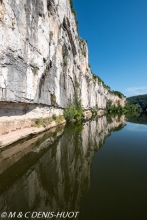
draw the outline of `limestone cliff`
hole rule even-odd
[[[109,92],[109,88],[103,86],[99,79],[94,77],[89,67],[88,60],[88,52],[87,43],[79,37],[76,24],[75,17],[71,10],[70,0],[0,0],[0,98],[1,106],[9,112],[11,106],[7,104],[11,102],[19,103],[19,105],[13,104],[14,111],[12,115],[21,115],[36,111],[38,114],[39,110],[45,117],[47,115],[50,108],[54,109],[55,113],[60,114],[63,108],[67,106],[69,102],[72,102],[75,91],[78,90],[81,98],[82,105],[84,109],[94,108],[101,109],[105,109],[107,100],[111,100],[114,103],[124,104],[124,100]],[[6,116],[6,110],[1,110],[1,116]]]

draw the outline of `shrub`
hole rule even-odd
[[[42,119],[39,118],[35,119],[35,123],[36,125],[40,125],[41,124],[41,120]]]
[[[64,120],[64,116],[63,115],[59,115],[58,117],[57,115],[56,122],[59,123]]]
[[[53,120],[56,120],[57,118],[56,114],[53,114],[52,116]]]
[[[96,116],[97,114],[97,110],[93,108],[94,109],[91,109],[92,116]]]
[[[80,119],[81,119],[83,114],[83,110],[81,109],[75,109],[75,117],[74,118],[79,120]]]
[[[66,66],[68,65],[68,62],[66,58],[63,62],[63,65]]]
[[[51,98],[53,102],[56,102],[56,95],[55,94],[51,94]]]
[[[39,68],[37,67],[33,67],[32,70],[32,71],[35,76],[38,72]]]
[[[48,126],[53,120],[53,118],[36,118],[38,119],[33,119],[33,122],[36,124],[34,125],[38,127],[43,126]]]
[[[75,17],[76,17],[76,12],[73,7],[73,0],[70,0],[70,2],[71,10]]]
[[[73,105],[71,105],[71,104],[67,106],[64,111],[64,116],[67,121],[74,119],[76,112],[75,114],[75,109]]]
[[[73,4],[73,0],[69,0],[71,8],[71,10],[75,17],[77,28],[78,31],[78,21],[76,19],[76,14],[77,14],[75,10],[74,9]]]
[[[64,116],[67,121],[74,120],[72,119],[77,119],[78,120],[82,118],[83,114],[83,109],[82,108],[76,109],[75,106],[74,106],[71,104],[67,106],[64,111]]]
[[[66,50],[62,52],[63,59],[64,58],[68,56],[68,51]]]
[[[41,125],[42,127],[44,123],[43,122],[44,119],[42,118],[38,118],[34,120],[35,124],[35,126],[40,127]]]
[[[111,93],[119,97],[119,98],[123,98],[124,96],[121,92],[117,91],[113,91],[112,89]]]
[[[81,109],[77,109],[71,104],[67,106],[64,111],[64,116],[67,121],[74,120],[72,119],[77,119],[78,120],[82,118],[83,112],[82,107]]]
[[[75,87],[78,88],[80,87],[80,83],[79,85],[78,81],[75,82]]]
[[[69,121],[73,119],[78,119],[78,120],[82,118],[83,114],[83,111],[80,98],[79,97],[79,93],[78,89],[79,85],[77,81],[76,82],[76,90],[74,95],[73,104],[69,104],[65,109],[64,112],[64,116],[67,121]]]
[[[83,57],[86,57],[86,52],[85,51],[81,53],[85,56]]]
[[[54,105],[56,105],[56,95],[54,94],[50,94],[51,104],[52,105],[56,106]]]

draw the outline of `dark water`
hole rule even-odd
[[[128,122],[126,127],[125,127],[120,131],[111,135],[106,141],[102,148],[95,154],[92,162],[91,173],[91,183],[89,192],[85,195],[82,201],[82,207],[81,209],[82,219],[99,219],[103,220],[112,219],[128,219],[136,220],[138,219],[142,220],[147,219],[147,126],[145,125],[133,124]]]
[[[147,205],[147,125],[127,122],[126,126],[124,117],[108,118],[104,117],[83,123],[71,124],[65,127],[60,127],[55,131],[54,129],[49,132],[36,136],[29,140],[22,141],[0,153],[0,213],[7,212],[25,213],[26,212],[69,212],[80,211],[76,219],[81,220],[98,220],[122,220],[142,220],[147,219],[147,213],[146,209]],[[54,217],[49,219],[62,219]],[[33,218],[36,219],[46,219],[44,218]]]

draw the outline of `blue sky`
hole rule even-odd
[[[74,4],[74,8],[77,13],[77,19],[79,22],[79,35],[84,39],[88,41],[89,55],[89,61],[92,71],[102,79],[105,83],[105,84],[110,86],[112,90],[117,90],[121,92],[127,97],[142,94],[147,94],[147,0],[85,0],[73,0]]]

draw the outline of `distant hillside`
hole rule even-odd
[[[146,110],[147,108],[147,94],[142,95],[134,96],[127,98],[127,102],[128,101],[132,104],[139,104],[143,110]]]

